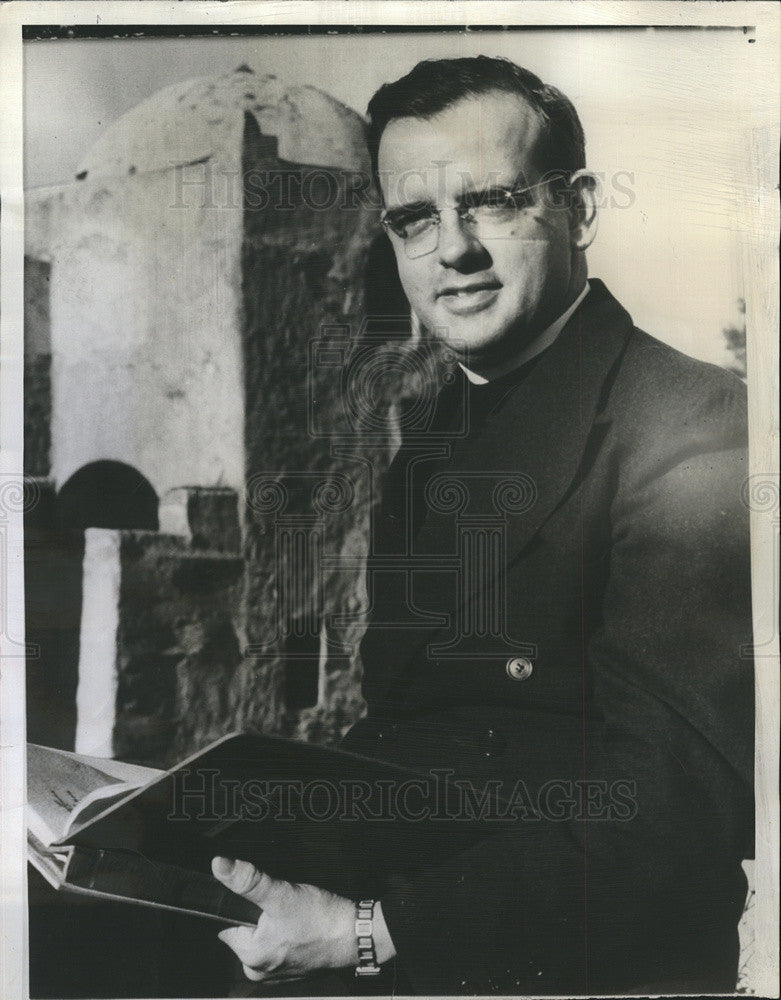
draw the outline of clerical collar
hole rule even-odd
[[[549,347],[556,339],[568,321],[590,290],[588,280],[579,295],[566,311],[551,324],[537,337],[531,343],[526,345],[519,353],[492,372],[491,380],[471,370],[459,362],[460,366],[471,383],[475,385],[482,385],[508,374],[526,364]]]

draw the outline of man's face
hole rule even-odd
[[[401,281],[411,306],[424,325],[463,355],[465,350],[475,367],[495,365],[512,356],[563,312],[579,290],[584,276],[578,275],[570,227],[570,213],[555,205],[544,186],[531,191],[534,202],[501,226],[480,227],[463,222],[452,208],[474,202],[474,192],[537,184],[543,176],[533,156],[541,128],[533,111],[520,96],[496,91],[476,97],[465,98],[430,119],[401,118],[391,121],[381,136],[378,164],[386,210],[430,205],[442,211],[437,249],[416,257],[402,239],[392,234]]]

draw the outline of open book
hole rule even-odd
[[[97,758],[28,743],[27,758],[28,829],[43,846],[47,847],[67,836],[75,825],[87,820],[131,792],[160,777],[164,772],[160,770],[103,758]]]
[[[231,924],[255,925],[260,914],[258,907],[229,891],[211,875],[210,860],[217,854],[247,860],[275,877],[314,884],[352,898],[379,894],[386,882],[473,841],[480,834],[479,823],[443,823],[438,808],[447,813],[447,787],[430,788],[436,801],[431,823],[387,807],[390,802],[413,802],[431,776],[350,752],[266,736],[246,733],[225,736],[167,772],[28,744],[28,859],[53,888],[196,914]]]
[[[75,830],[89,828],[91,821],[98,820],[114,805],[123,803],[129,796],[164,777],[166,772],[110,759],[96,758],[32,744],[27,745],[27,859],[52,887],[104,898],[119,899],[215,918],[229,924],[256,924],[260,912],[258,908],[229,892],[209,874],[157,863],[132,850],[112,849],[68,843]]]

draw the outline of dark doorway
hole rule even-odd
[[[111,460],[100,460],[84,466],[71,476],[58,492],[58,520],[65,528],[83,530],[88,527],[124,529],[158,530],[158,496],[148,480],[134,468],[124,463]]]

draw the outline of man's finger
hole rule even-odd
[[[253,930],[247,927],[233,927],[220,932],[217,937],[232,950],[242,964],[259,972],[266,972],[264,968],[270,957],[265,954],[263,942],[258,937]]]
[[[265,873],[260,872],[248,862],[220,857],[212,859],[212,869],[214,876],[232,891],[255,903],[262,908],[266,908],[269,903],[273,903],[287,887],[288,883],[273,879]]]
[[[218,933],[218,938],[238,954],[238,950],[243,950],[250,947],[254,940],[254,930],[248,927],[241,926],[228,928]]]
[[[259,982],[267,978],[267,974],[263,971],[257,970],[246,964],[242,964],[243,971],[247,979],[255,982]]]

